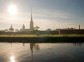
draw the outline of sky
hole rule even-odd
[[[39,26],[40,28],[38,29],[42,30],[51,29],[68,28],[78,28],[79,25],[81,25],[81,29],[84,29],[84,0],[0,0],[0,30],[5,29],[9,29],[9,28],[12,24],[15,29],[20,29],[24,23],[26,27],[26,29],[29,29],[30,24],[31,12],[31,8],[32,6],[32,10],[33,16],[34,26]],[[17,9],[17,13],[15,15],[11,15],[9,11],[8,13],[8,9],[11,11],[11,9],[9,9],[9,8],[13,3],[15,6],[16,11]],[[13,14],[14,13],[15,9],[14,11],[12,9]]]

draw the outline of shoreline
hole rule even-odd
[[[19,42],[26,43],[24,42],[28,43],[32,42],[39,43],[53,43],[60,42],[63,43],[61,42],[65,43],[69,43],[80,42],[78,43],[84,42],[84,37],[0,37],[0,42]]]

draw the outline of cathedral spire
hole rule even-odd
[[[32,7],[31,10],[31,21],[33,21],[32,16]]]
[[[32,14],[32,7],[31,10],[31,15],[30,26],[30,31],[33,31],[34,29],[33,21]]]

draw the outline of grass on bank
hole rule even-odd
[[[9,35],[0,35],[0,37],[84,37],[84,34],[59,34],[61,35],[57,34],[51,35],[52,34],[47,35],[49,34],[44,34],[34,35],[30,34],[32,35],[24,34],[11,34]]]

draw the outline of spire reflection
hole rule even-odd
[[[32,43],[30,43],[30,47],[32,60],[31,62],[33,62],[33,58],[34,60],[33,56],[35,55],[33,55],[34,51],[33,52],[34,48],[37,50],[39,50],[40,49],[38,44]]]

